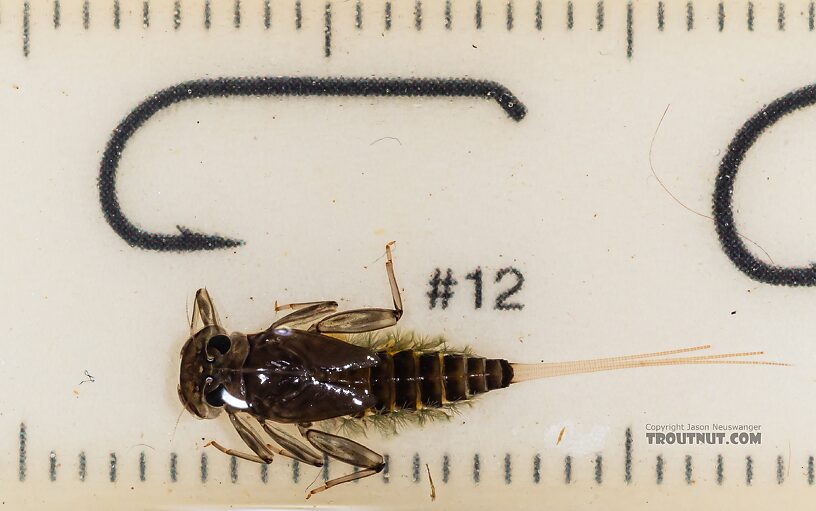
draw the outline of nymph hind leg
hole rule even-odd
[[[250,461],[267,464],[272,462],[274,458],[274,453],[273,449],[266,445],[251,428],[244,419],[240,418],[237,414],[229,413],[229,417],[233,426],[246,445],[256,454],[254,455],[245,453],[231,449],[225,448],[213,440],[206,445],[212,446],[226,454],[234,456]]]
[[[356,472],[326,481],[324,485],[310,491],[306,498],[340,484],[357,480],[376,474],[382,471],[384,467],[384,459],[381,455],[362,445],[349,439],[314,429],[308,428],[308,424],[303,424],[298,427],[302,435],[319,451],[342,462],[363,469]]]
[[[278,448],[265,441],[250,426],[245,419],[236,414],[230,413],[229,417],[234,427],[244,442],[255,454],[250,454],[226,448],[214,441],[209,442],[207,446],[212,446],[226,454],[257,463],[269,464],[273,461],[275,453],[287,457],[315,466],[322,466],[322,459],[304,445],[303,448],[307,450],[306,455],[301,455],[302,449],[296,449],[290,450]],[[266,425],[260,422],[264,429],[268,432]],[[277,441],[274,435],[269,435]]]
[[[395,242],[391,241],[386,246],[386,269],[391,291],[394,309],[367,308],[350,310],[336,313],[324,318],[316,323],[313,328],[316,332],[325,333],[358,333],[369,332],[393,326],[397,323],[403,313],[403,306],[398,285],[394,273],[391,247]]]
[[[293,309],[293,312],[275,321],[269,328],[270,331],[278,328],[287,328],[308,330],[315,323],[326,316],[335,313],[338,306],[337,302],[330,301],[318,302],[294,303],[281,306],[276,306],[276,312],[282,310]]]
[[[313,466],[319,467],[323,466],[323,457],[306,445],[303,442],[267,421],[258,420],[266,433],[276,442],[297,459]]]
[[[270,459],[265,460],[260,457],[259,456],[238,451],[224,447],[217,442],[213,440],[205,444],[205,448],[210,446],[214,447],[221,452],[230,456],[234,456],[238,458],[258,463],[265,464],[269,464],[274,460]]]

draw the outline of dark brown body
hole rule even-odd
[[[356,371],[355,376],[367,385],[377,402],[369,411],[376,413],[386,413],[401,409],[411,410],[426,407],[436,407],[452,402],[461,401],[491,390],[507,387],[512,379],[513,373],[511,365],[504,359],[490,359],[462,354],[445,354],[441,352],[422,352],[411,350],[406,350],[393,353],[382,351],[376,352],[379,362],[374,366]]]
[[[247,403],[246,411],[262,418],[282,422],[304,423],[346,416],[362,416],[370,414],[386,414],[397,411],[439,407],[499,388],[508,387],[513,377],[513,368],[506,360],[484,358],[465,354],[407,349],[395,352],[369,349],[316,333],[297,330],[265,332],[247,336],[249,352],[239,372],[241,381],[239,398]]]

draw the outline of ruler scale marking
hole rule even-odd
[[[325,5],[324,14],[324,56],[327,58],[331,56],[332,16],[331,3],[327,2]]]
[[[692,476],[693,478],[693,474],[692,455],[686,455],[685,458],[684,471],[685,481],[686,485],[691,485],[693,481]]]
[[[748,31],[754,31],[754,6],[753,2],[749,1],[747,5],[747,27]]]
[[[541,455],[537,453],[533,459],[533,470],[532,477],[534,484],[539,484],[541,481]]]
[[[721,32],[724,30],[725,24],[725,8],[723,2],[719,2],[718,5],[717,21],[718,25],[718,31]]]
[[[603,0],[599,0],[596,5],[596,29],[599,33],[603,30],[604,26],[605,15],[604,4]]]
[[[627,58],[631,60],[633,56],[634,32],[634,23],[633,19],[634,15],[634,9],[631,1],[626,4],[626,52]]]
[[[54,483],[57,479],[57,457],[56,452],[52,450],[49,455],[49,480]]]
[[[777,9],[778,12],[777,17],[777,26],[779,31],[784,31],[785,29],[786,14],[785,11],[785,3],[779,2]]]
[[[169,460],[169,480],[173,483],[177,482],[178,478],[178,471],[177,467],[178,463],[178,456],[176,452],[171,452]]]
[[[812,32],[816,26],[816,3],[811,1],[808,5],[808,30]]]
[[[200,480],[202,484],[206,483],[208,479],[209,474],[208,463],[208,457],[206,453],[202,453],[200,457]]]
[[[19,442],[18,457],[18,478],[21,482],[25,481],[27,470],[26,466],[27,460],[27,432],[25,423],[20,423],[18,438]]]
[[[224,5],[222,12],[215,3],[216,15],[220,12],[225,15],[216,20],[216,27],[233,25],[227,38],[247,24],[243,31],[249,37],[254,27],[269,30],[272,26],[272,10],[285,5],[284,18],[294,14],[294,30],[303,32],[303,40],[307,40],[307,33],[314,34],[322,30],[322,57],[337,59],[324,65],[329,66],[341,65],[346,57],[347,45],[351,56],[357,43],[345,38],[348,32],[359,32],[360,41],[381,29],[388,31],[394,28],[389,38],[396,40],[408,32],[414,37],[433,37],[434,32],[453,33],[445,37],[455,38],[459,30],[482,30],[484,22],[488,22],[482,37],[493,38],[495,33],[510,33],[521,40],[539,31],[545,32],[537,38],[546,38],[546,43],[540,45],[541,51],[546,52],[552,49],[546,45],[555,40],[560,45],[566,45],[566,39],[557,39],[565,30],[574,32],[570,37],[581,37],[582,30],[604,33],[597,35],[618,45],[618,57],[625,62],[634,60],[635,28],[635,17],[643,13],[644,29],[638,33],[639,56],[654,53],[653,41],[660,40],[673,44],[667,34],[691,33],[687,37],[696,37],[700,34],[725,32],[725,5],[722,1],[708,4],[689,1],[676,6],[660,1],[648,3],[627,2],[624,7],[599,0],[590,4],[574,4],[572,0],[559,4],[544,4],[539,0],[526,4],[511,0],[482,4],[481,0],[466,5],[446,0],[437,12],[431,4],[418,0],[404,5],[394,4],[390,1],[381,2],[364,13],[371,18],[363,30],[363,13],[373,3],[358,0],[347,7],[327,1],[320,10],[308,5],[301,5],[301,0],[272,5],[271,0],[265,0],[256,4],[235,0]],[[99,37],[102,32],[118,33],[117,38],[128,38],[139,21],[145,30],[150,26],[150,7],[148,1],[134,3],[135,14],[129,10],[131,6],[115,0],[109,3],[101,3],[84,0],[73,5],[61,4],[60,0],[46,3],[43,9],[27,0],[15,5],[13,19],[15,27],[13,49],[19,58],[19,45],[22,40],[22,54],[33,66],[48,53],[42,51],[45,41],[54,40],[41,35],[37,28],[53,25],[54,31],[62,27],[64,16],[66,25],[63,30],[47,37],[70,37],[69,32],[87,33],[81,37]],[[565,486],[577,481],[575,488],[588,481],[598,486],[615,486],[614,480],[621,476],[618,450],[614,456],[603,450],[568,450],[555,454],[508,450],[503,447],[495,452],[481,451],[473,455],[471,478],[467,475],[468,453],[464,457],[465,472],[462,477],[475,485],[484,484],[512,485],[512,453],[516,453],[516,464],[521,463],[515,484],[541,484],[542,477],[558,480],[562,477]],[[666,488],[674,484],[689,486],[701,484],[694,479],[692,455],[679,452],[655,451],[640,442],[641,438],[630,426],[625,429],[622,443],[618,438],[614,442],[615,449],[623,447],[623,480],[626,485],[644,484],[640,479]],[[767,484],[789,487],[805,480],[810,487],[814,484],[814,456],[803,457],[800,461],[806,461],[801,480],[794,470],[794,480],[785,485],[790,465],[799,466],[796,455],[765,457],[758,453],[746,454],[745,450],[733,455],[721,450],[714,462],[714,480],[718,486],[734,485],[760,487]],[[768,33],[800,34],[814,31],[816,12],[813,1],[807,2],[807,7],[779,2],[768,5],[748,1],[730,6],[729,16],[736,16],[737,23],[730,23],[728,32],[720,36],[722,42],[709,44],[735,44],[739,37],[760,37]],[[29,446],[26,425],[19,422],[17,479],[22,482],[30,475],[29,485],[36,480],[56,482],[59,466],[57,452],[62,463],[78,468],[75,476],[71,470],[60,478],[60,485],[72,480],[86,481],[87,461],[85,450],[78,453],[78,466],[69,461],[78,450],[68,451],[58,444],[54,450],[37,450],[35,443]],[[91,481],[109,482],[124,487],[130,477],[147,482],[147,457],[145,451],[126,452],[123,446],[110,444],[109,450],[103,453],[95,449],[87,449],[87,456],[91,457]],[[211,0],[205,0],[200,4],[176,1],[170,6],[156,6],[159,26],[153,31],[160,34],[165,26],[169,32],[179,31],[179,37],[187,37],[197,30],[210,30],[213,16]],[[385,455],[385,468],[382,475],[383,484],[389,483],[391,474],[417,484],[423,481],[420,459],[435,459],[433,452],[427,454],[424,450],[410,454],[392,459]],[[234,456],[229,458],[228,473],[232,484],[248,485],[259,482],[268,485],[269,473],[275,466],[259,465],[259,478],[252,482],[253,476],[247,476],[238,481],[238,460]],[[451,464],[454,456],[460,456],[459,452],[445,452],[440,459],[441,483],[454,484],[458,479],[456,475],[451,479]],[[711,483],[711,458],[694,453],[698,467],[697,479]],[[177,465],[179,456],[186,460],[187,452],[170,453],[168,474],[170,482],[177,482]],[[189,454],[194,460],[198,457],[200,482],[206,485],[209,475],[207,454],[201,453],[200,458],[195,454]],[[294,460],[291,465],[291,481],[295,486],[311,476],[300,478],[300,464]],[[724,467],[727,458],[736,475],[725,482]],[[329,459],[324,455],[325,462],[320,472],[324,481],[329,480]],[[270,33],[270,46],[280,43],[274,37],[284,37],[275,30]],[[757,106],[769,103],[772,98],[756,97],[753,104]],[[558,468],[553,476],[543,463],[553,461]],[[182,23],[182,7],[189,8],[184,14],[193,17],[189,19],[192,23]],[[138,460],[138,476],[132,476],[134,453]],[[803,21],[801,25],[789,16],[791,12],[801,14]],[[516,115],[506,101],[499,105],[511,115]],[[163,451],[161,456],[155,455],[154,459],[160,466],[168,451]],[[32,54],[32,26],[38,35]],[[223,469],[213,473],[213,483],[219,480]],[[161,469],[150,478],[163,480]],[[740,12],[745,12],[745,25],[739,23]],[[654,39],[654,20],[661,39]],[[745,462],[745,480],[741,476],[741,461]],[[774,472],[770,472],[769,463],[770,459],[775,459]],[[544,8],[549,8],[548,15],[546,28],[544,21]],[[380,8],[383,8],[383,25],[379,25]],[[95,23],[91,28],[91,9],[94,9]],[[124,461],[125,471],[118,470],[119,461]],[[607,484],[603,485],[604,467],[607,472]],[[29,474],[28,453],[33,461]],[[47,456],[48,470],[41,466]],[[203,24],[195,20],[199,15],[203,15]],[[164,91],[159,90],[159,95],[150,99],[155,102]],[[32,432],[40,433],[32,421]],[[606,468],[603,462],[604,454],[608,454]],[[196,4],[203,6],[203,12],[195,9]],[[322,28],[318,15],[323,11]],[[631,62],[626,65],[639,66],[640,62]],[[293,33],[290,24],[284,32]],[[172,17],[169,21],[166,16],[172,9]],[[304,24],[304,16],[313,21]],[[474,26],[468,21],[472,13]],[[545,115],[537,109],[535,116]],[[112,19],[113,32],[107,21]],[[191,479],[197,479],[194,468]],[[491,52],[490,43],[483,43]],[[123,144],[117,150],[121,153],[124,148]],[[621,127],[627,119],[620,119]],[[120,129],[112,126],[107,131]],[[572,449],[571,445],[559,447]],[[319,44],[313,38],[311,44]],[[503,75],[497,70],[494,75]],[[301,90],[292,95],[301,95]],[[221,98],[217,93],[212,98]],[[105,453],[109,460],[105,464]],[[487,478],[481,482],[482,474]],[[458,17],[454,24],[454,14]]]
[[[785,465],[783,457],[779,455],[776,460],[776,480],[778,485],[784,484],[785,479]]]
[[[23,5],[23,25],[22,48],[24,57],[28,57],[30,50],[30,3],[26,0]]]
[[[724,480],[724,461],[722,455],[717,455],[716,462],[716,481],[718,485],[722,485]]]
[[[694,6],[693,2],[689,1],[686,5],[686,30],[691,32],[694,28],[695,18]]]
[[[626,55],[630,60],[634,55],[634,5],[629,1],[626,5],[626,25],[625,29]],[[331,27],[331,2],[327,2],[324,10],[323,45],[323,55],[330,58],[333,51]],[[30,56],[30,2],[23,2],[23,55]],[[788,16],[786,2],[779,2],[776,9],[775,20],[778,31],[783,32],[788,28]],[[600,0],[595,5],[595,26],[597,31],[603,31],[606,25],[604,1]],[[746,30],[753,33],[757,21],[756,8],[751,0],[746,5]],[[687,32],[693,30],[697,21],[694,3],[690,0],[686,5],[685,19]],[[81,5],[82,25],[85,30],[90,30],[92,6],[90,0],[83,0]],[[505,24],[508,31],[513,31],[515,24],[515,4],[510,0],[505,4]],[[538,30],[543,30],[543,3],[539,0],[534,3],[533,26]],[[182,1],[173,0],[173,28],[178,30],[182,29]],[[237,30],[242,26],[243,12],[241,0],[233,0],[233,25]],[[453,9],[451,0],[446,0],[443,15],[443,24],[448,31],[453,29]],[[422,29],[424,19],[422,1],[414,1],[414,25],[417,31]],[[122,16],[120,0],[112,0],[113,26],[117,31],[121,28]],[[725,4],[719,1],[716,5],[716,25],[719,32],[725,29]],[[266,29],[271,27],[271,0],[262,0],[262,21]],[[52,20],[55,29],[61,27],[62,9],[61,0],[54,0]],[[356,28],[362,29],[362,19],[363,1],[355,2],[352,22]],[[665,31],[665,2],[656,1],[658,30]],[[816,24],[816,9],[810,1],[807,5],[807,31],[813,31]],[[568,31],[575,27],[575,4],[570,0],[566,3]],[[303,26],[303,8],[299,0],[294,1],[296,30],[301,30]],[[476,28],[482,29],[483,8],[481,0],[474,2],[474,16]],[[211,0],[203,0],[204,27],[209,29],[211,25]],[[393,21],[391,0],[385,2],[385,30],[390,31]],[[149,1],[142,2],[142,24],[147,29],[150,24],[150,12]]]
[[[564,460],[564,480],[565,484],[569,485],[572,481],[572,456],[566,456]]]
[[[750,455],[747,456],[745,461],[746,463],[746,485],[750,486],[752,484],[753,480],[754,471],[753,466],[753,459]]]
[[[632,452],[633,448],[633,440],[631,428],[627,428],[625,432],[624,445],[624,482],[629,485],[632,481],[632,474],[633,456]]]
[[[109,455],[109,481],[114,484],[117,480],[117,473],[118,465],[117,456],[115,452],[111,452]]]
[[[597,485],[601,485],[603,478],[603,459],[602,455],[598,454],[594,460],[594,479]]]
[[[421,457],[416,452],[411,459],[411,479],[415,484],[422,481]],[[603,481],[603,456],[599,454],[594,457],[592,464],[593,478],[596,484],[601,485]],[[506,452],[501,461],[504,484],[512,484],[512,456]],[[745,456],[745,484],[749,486],[753,485],[756,473],[753,455]],[[119,478],[117,453],[111,452],[109,456],[108,471],[108,480],[114,484]],[[665,458],[659,454],[655,459],[655,485],[663,484],[665,477]],[[785,481],[785,460],[780,454],[775,460],[775,484],[782,485]],[[538,453],[532,457],[532,481],[537,484],[541,481],[541,468],[542,458]],[[230,481],[234,484],[239,484],[238,467],[238,459],[231,455],[228,459]],[[169,478],[171,482],[178,482],[178,454],[170,453]],[[688,485],[693,484],[692,456],[686,455],[684,459],[684,482]],[[564,482],[569,485],[573,480],[573,458],[567,455],[564,459]],[[138,457],[138,477],[141,482],[146,481],[147,455],[143,450]],[[56,452],[52,450],[49,454],[49,481],[56,481],[58,464]],[[473,460],[473,483],[478,484],[481,479],[482,462],[480,454],[475,454]],[[724,456],[718,455],[715,464],[716,480],[721,486],[724,482]],[[200,457],[200,480],[202,484],[208,481],[208,458],[205,452]],[[449,483],[451,464],[449,455],[443,455],[442,460],[442,482]],[[807,462],[805,478],[809,485],[814,485],[814,456],[809,456]],[[79,453],[79,479],[84,481],[86,472],[85,453]],[[259,464],[260,482],[268,483],[269,465]],[[328,467],[330,458],[324,455],[324,464],[321,469],[321,479],[327,481],[330,477]],[[299,462],[293,459],[293,483],[299,482]],[[388,482],[390,472],[385,472],[382,480],[383,484]],[[21,468],[26,466],[22,460]],[[21,481],[26,480],[23,474]],[[385,460],[389,461],[386,454]]]
[[[660,32],[664,31],[665,25],[665,10],[664,3],[662,0],[657,3],[657,27]]]
[[[84,452],[80,452],[78,456],[78,477],[81,482],[85,481],[87,473],[86,462],[86,456]]]
[[[656,484],[660,485],[663,483],[664,473],[664,460],[662,455],[658,455],[656,459],[655,473],[656,480]]]

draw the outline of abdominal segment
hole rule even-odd
[[[404,350],[399,352],[377,351],[379,363],[369,368],[367,377],[371,393],[377,402],[367,413],[385,414],[401,410],[416,410],[443,406],[468,399],[491,390],[507,387],[514,376],[512,367],[506,360],[485,358],[463,354],[452,354],[435,351],[427,352]]]

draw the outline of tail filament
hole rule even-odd
[[[605,358],[563,362],[532,364],[511,364],[513,371],[513,378],[511,383],[575,374],[644,367],[683,365],[722,364],[785,366],[791,365],[786,363],[751,360],[731,360],[735,358],[762,355],[762,351],[664,358],[668,356],[709,349],[710,344],[692,347],[651,353]]]

